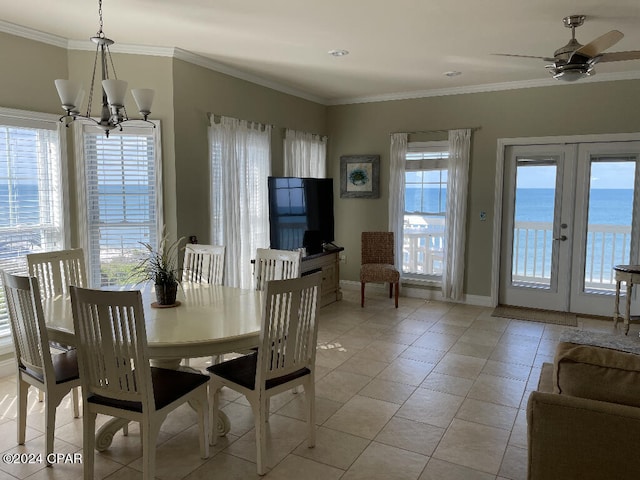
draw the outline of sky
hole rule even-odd
[[[605,163],[593,162],[591,172],[591,188],[596,189],[633,189],[635,166],[635,162],[609,162]],[[549,166],[531,166],[519,168],[519,172],[517,180],[517,188],[555,188],[556,171],[555,167]]]

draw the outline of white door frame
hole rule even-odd
[[[496,177],[495,175],[493,237],[491,281],[491,303],[494,307],[498,305],[499,296],[502,225],[505,152],[506,146],[576,143],[592,143],[640,141],[640,132],[635,133],[559,136],[504,138],[498,138],[497,142]]]

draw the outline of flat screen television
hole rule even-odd
[[[322,252],[324,243],[334,242],[333,182],[331,178],[268,177],[270,238],[270,245],[272,249],[291,250],[305,248],[308,255]]]

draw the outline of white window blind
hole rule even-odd
[[[26,254],[63,249],[65,245],[65,236],[63,206],[64,201],[61,156],[61,147],[57,118],[48,115],[0,109],[0,268],[11,273],[27,274]],[[3,289],[0,289],[0,337],[9,337],[9,322]]]
[[[139,262],[143,247],[140,242],[149,243],[156,248],[162,219],[158,128],[127,128],[122,132],[112,132],[108,138],[91,124],[83,127],[82,142],[83,199],[82,204],[86,212],[80,229],[85,231],[86,252],[89,260],[88,273],[91,285],[95,287],[117,285],[131,283],[130,273],[132,267]]]

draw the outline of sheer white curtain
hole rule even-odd
[[[462,299],[464,274],[465,240],[469,162],[471,129],[449,130],[449,154],[446,214],[445,253],[442,280],[442,292],[444,298],[454,300]]]
[[[391,137],[390,160],[389,201],[389,231],[394,232],[395,252],[396,269],[402,270],[403,262],[403,231],[405,204],[405,173],[408,133],[393,133]]]
[[[308,133],[286,129],[284,141],[284,176],[322,178],[326,178],[326,152],[327,138]]]
[[[225,285],[243,288],[252,288],[252,270],[251,261],[255,256],[256,248],[269,248],[268,203],[267,178],[270,174],[270,145],[271,127],[223,116],[217,124],[212,116],[210,131],[211,165],[211,185],[212,243],[226,246]]]

